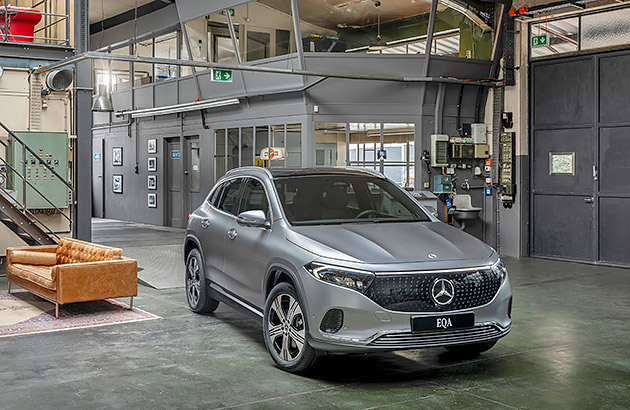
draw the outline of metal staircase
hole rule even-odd
[[[19,199],[14,189],[16,184],[21,184],[22,192],[26,192],[28,187],[47,202],[60,215],[67,219],[72,227],[72,219],[56,206],[34,186],[26,179],[22,172],[7,161],[6,156],[0,155],[0,166],[4,168],[4,172],[0,172],[0,221],[25,242],[29,245],[41,245],[58,244],[59,236],[45,225],[26,205],[26,195],[23,195],[23,204]],[[73,187],[66,179],[60,175],[0,121],[0,126],[8,133],[10,144],[21,144],[25,153],[28,152],[53,174],[73,192]],[[9,145],[0,139],[0,144],[5,147],[5,152],[9,151]],[[14,178],[7,178],[10,172]]]

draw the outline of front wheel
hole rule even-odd
[[[318,358],[316,351],[308,343],[306,339],[306,321],[302,304],[293,286],[287,283],[280,283],[272,289],[265,303],[263,328],[265,344],[274,361],[284,370],[295,373],[302,372],[313,366]]]
[[[458,355],[472,356],[486,351],[492,348],[497,342],[497,339],[492,341],[462,345],[444,346],[448,351]]]
[[[218,306],[220,301],[211,298],[208,291],[204,268],[203,260],[198,249],[193,249],[189,254],[186,261],[186,275],[185,282],[187,299],[190,309],[196,313],[212,313]]]

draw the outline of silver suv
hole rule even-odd
[[[506,269],[495,251],[477,239],[436,219],[403,190],[379,173],[352,168],[314,169],[270,169],[247,167],[231,171],[219,180],[202,205],[189,216],[185,242],[186,290],[189,306],[196,313],[215,311],[220,301],[262,320],[266,346],[274,361],[286,371],[299,372],[311,367],[325,352],[344,353],[406,349],[441,346],[458,352],[475,353],[486,351],[510,331],[512,294]]]

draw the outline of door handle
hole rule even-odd
[[[189,171],[187,170],[185,171],[184,172],[185,175],[189,175]]]
[[[238,233],[236,229],[234,228],[230,228],[232,229],[228,230],[227,234],[229,238],[229,239],[234,240],[238,235]]]
[[[203,219],[201,222],[202,229],[203,228],[205,229],[208,228],[210,224],[208,219]]]
[[[590,204],[594,203],[594,198],[592,197],[588,198],[584,198],[584,200],[585,202]]]

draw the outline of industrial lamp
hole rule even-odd
[[[92,107],[92,111],[101,112],[113,112],[113,106],[107,92],[107,86],[104,84],[99,84],[99,91],[97,97],[94,101]]]
[[[382,42],[380,31],[380,8],[381,4],[379,0],[374,3],[377,8],[377,34],[376,43],[373,43],[369,45],[368,50],[371,51],[380,51],[385,49],[389,47],[386,43]]]

